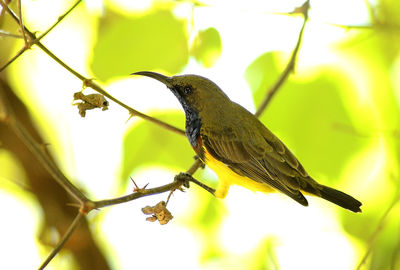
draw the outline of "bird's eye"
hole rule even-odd
[[[189,84],[188,86],[184,86],[184,90],[183,88],[185,94],[187,95],[191,93],[192,93],[193,89]]]

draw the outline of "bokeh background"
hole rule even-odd
[[[185,192],[175,192],[167,206],[175,218],[168,225],[147,222],[140,208],[166,199],[167,193],[91,212],[87,217],[88,234],[77,231],[75,236],[50,264],[49,269],[251,269],[400,269],[400,207],[398,203],[400,183],[399,161],[400,117],[400,3],[396,0],[321,1],[310,1],[309,15],[294,72],[287,79],[261,117],[262,121],[293,151],[310,174],[318,181],[349,193],[363,202],[362,214],[355,214],[317,198],[308,198],[310,206],[305,208],[282,195],[254,193],[239,187],[233,187],[225,200],[216,199],[195,185]],[[183,128],[184,115],[176,98],[159,82],[146,78],[133,78],[130,73],[143,70],[151,70],[170,75],[192,73],[211,78],[235,101],[254,112],[283,71],[295,46],[303,20],[303,16],[287,14],[304,3],[299,1],[168,1],[88,0],[82,2],[55,28],[42,41],[45,46],[79,73],[95,80],[112,95],[135,109]],[[2,87],[15,94],[15,108],[30,128],[46,144],[56,163],[69,178],[93,200],[111,198],[130,193],[133,187],[130,177],[140,186],[156,187],[170,182],[177,173],[187,170],[193,162],[194,153],[184,137],[136,117],[130,118],[126,110],[111,101],[108,111],[92,110],[82,119],[72,101],[73,93],[82,90],[82,82],[34,46],[0,73]],[[40,166],[24,147],[7,133],[7,125],[0,125],[0,203],[2,211],[0,226],[0,269],[31,269],[39,266],[71,222],[76,209],[67,203],[72,202],[53,181],[45,182]],[[33,32],[42,33],[76,1],[24,0],[22,4],[23,23]],[[19,26],[1,9],[0,26],[0,67],[23,47],[24,41],[8,34],[20,35]],[[212,186],[218,182],[214,173],[207,168],[196,172],[195,177]],[[17,0],[8,5],[17,11]],[[83,93],[94,93],[90,88]]]

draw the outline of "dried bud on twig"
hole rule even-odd
[[[81,92],[77,92],[75,93],[74,94],[74,101],[79,100],[83,101],[81,102],[77,102],[72,105],[77,105],[77,106],[79,110],[79,114],[84,118],[86,114],[86,110],[90,110],[96,108],[102,108],[103,111],[107,110],[108,108],[109,103],[108,102],[103,95],[99,94],[93,94],[85,95]]]
[[[164,225],[168,223],[173,217],[169,211],[166,207],[166,202],[162,201],[152,207],[150,206],[143,207],[142,210],[143,214],[152,215],[152,216],[145,219],[152,222],[158,220],[161,225]]]

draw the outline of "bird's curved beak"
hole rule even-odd
[[[141,72],[137,72],[130,74],[133,75],[140,75],[149,77],[157,80],[161,82],[167,86],[168,88],[173,87],[172,82],[172,78],[161,74],[159,73],[147,71],[139,71]]]

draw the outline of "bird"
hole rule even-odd
[[[214,194],[216,198],[225,198],[231,185],[238,185],[254,191],[260,191],[265,193],[276,192],[281,192],[304,206],[309,206],[304,194],[317,196],[348,210],[355,212],[361,212],[361,202],[346,193],[324,185],[320,184],[311,177],[291,151],[285,146],[283,142],[268,129],[256,116],[240,105],[231,100],[221,89],[217,84],[202,76],[189,74],[185,75],[167,76],[159,73],[148,71],[141,71],[130,74],[149,77],[163,83],[176,97],[182,106],[185,113],[185,133],[191,146],[203,163],[216,173],[218,177],[218,184]]]

